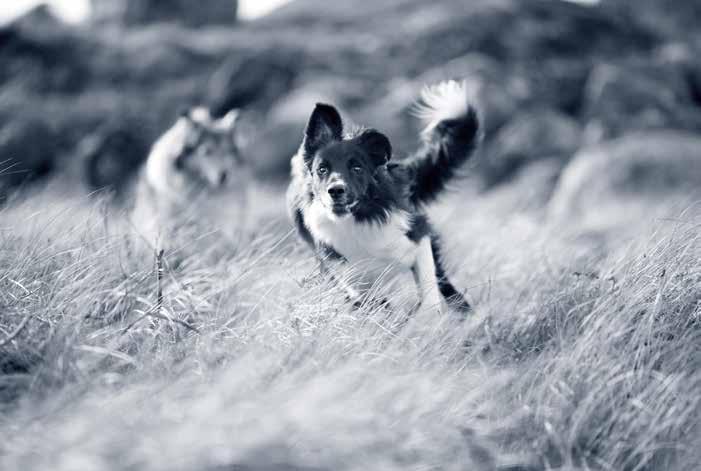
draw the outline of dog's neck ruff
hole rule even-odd
[[[316,240],[332,248],[352,264],[371,261],[396,264],[409,268],[414,264],[416,256],[416,244],[409,239],[406,235],[410,228],[410,217],[407,212],[398,210],[392,211],[385,222],[359,222],[352,214],[340,216],[336,216],[330,211],[318,200],[314,201],[304,209],[305,224]]]

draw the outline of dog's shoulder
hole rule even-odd
[[[301,212],[302,208],[310,202],[311,198],[311,185],[309,172],[307,170],[301,152],[297,152],[293,157],[291,161],[291,176],[286,195],[286,200],[288,215],[295,222],[298,212]]]
[[[288,215],[295,227],[300,237],[309,245],[313,248],[317,245],[314,237],[308,229],[305,219],[305,212],[304,208],[310,204],[312,196],[311,197],[310,177],[303,159],[302,151],[300,150],[291,158],[291,176],[289,185],[286,194],[286,202]]]

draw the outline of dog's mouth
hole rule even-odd
[[[349,203],[345,202],[341,203],[333,202],[330,207],[331,211],[338,216],[345,215],[351,213],[357,205],[358,201],[357,200]]]

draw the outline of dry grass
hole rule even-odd
[[[417,469],[535,469],[692,470],[701,461],[698,440],[701,417],[701,244],[698,218],[682,214],[673,219],[641,218],[638,225],[595,233],[585,232],[573,222],[566,227],[550,225],[539,211],[513,212],[513,198],[457,194],[437,208],[434,215],[445,236],[455,284],[468,288],[478,312],[462,325],[449,318],[403,320],[412,300],[408,293],[393,293],[394,310],[349,309],[339,291],[319,276],[309,254],[292,237],[282,215],[275,215],[242,245],[192,243],[178,254],[178,267],[166,266],[162,284],[163,305],[159,307],[154,255],[137,251],[101,203],[73,197],[58,204],[50,193],[33,197],[0,211],[0,393],[0,468],[9,470],[142,469],[224,470]]]

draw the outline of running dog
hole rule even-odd
[[[186,112],[155,142],[136,183],[135,200],[131,219],[137,231],[151,243],[158,246],[187,227],[200,226],[221,231],[225,236],[235,239],[240,233],[244,224],[248,182],[250,178],[249,166],[243,159],[234,139],[238,110],[233,110],[221,118],[213,118],[207,108],[195,107]]]
[[[288,210],[300,237],[315,251],[323,270],[331,262],[352,264],[359,273],[359,280],[351,284],[343,283],[350,299],[356,303],[361,303],[369,288],[390,267],[411,270],[417,285],[422,308],[442,310],[441,296],[451,306],[461,312],[469,313],[471,306],[448,279],[442,263],[440,239],[431,226],[424,205],[435,201],[473,153],[480,141],[480,127],[477,110],[470,103],[466,83],[447,81],[424,89],[420,100],[414,108],[415,114],[425,123],[420,150],[404,160],[392,161],[392,145],[386,135],[374,129],[346,129],[337,108],[327,104],[318,103],[309,118],[300,148],[291,161],[292,180],[287,193]]]

